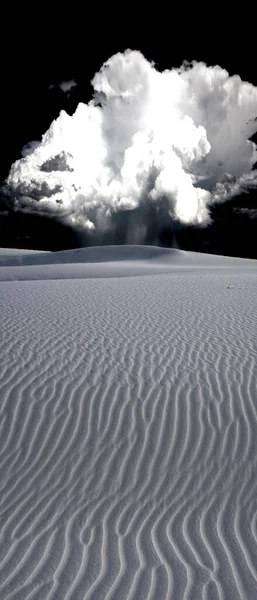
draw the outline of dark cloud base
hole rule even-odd
[[[149,229],[145,240],[146,244],[170,247],[177,247],[182,249],[214,254],[252,258],[257,260],[257,191],[252,191],[251,193],[242,195],[231,200],[224,204],[214,205],[211,209],[211,224],[207,226],[196,227],[192,226],[184,227],[180,226],[175,222],[168,226],[162,225],[157,234],[153,227]],[[44,216],[10,211],[2,208],[0,215],[0,246],[9,247],[50,251],[55,251],[93,245],[132,243],[122,233],[119,222],[116,232],[108,233],[101,238],[92,238],[84,229],[70,226],[60,219]]]

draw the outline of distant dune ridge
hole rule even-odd
[[[163,248],[127,246],[91,248],[55,253],[40,253],[0,250],[1,335],[0,340],[0,522],[0,600],[245,600],[257,598],[257,388],[256,383],[257,331],[257,261],[213,256]]]

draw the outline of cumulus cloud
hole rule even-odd
[[[40,144],[32,144],[22,158],[12,165],[6,183],[6,190],[15,207],[25,206],[34,211],[41,210],[64,215],[68,221],[84,228],[100,242],[103,234],[113,228],[123,233],[125,242],[145,242],[148,233],[172,222],[187,224],[206,224],[209,220],[209,207],[214,202],[222,202],[250,187],[257,187],[257,171],[252,168],[257,159],[257,147],[249,138],[257,131],[257,88],[245,82],[237,75],[230,77],[227,71],[218,66],[210,67],[202,63],[184,63],[180,68],[160,72],[138,51],[128,50],[110,57],[93,78],[94,95],[88,105],[80,103],[72,117],[62,111],[43,136]]]

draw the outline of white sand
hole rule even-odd
[[[1,336],[0,353],[1,394],[0,445],[0,600],[89,600],[217,600],[257,599],[257,336],[257,261],[217,257],[173,250],[142,247],[105,247],[49,254],[0,251]]]

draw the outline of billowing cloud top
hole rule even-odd
[[[128,51],[111,56],[95,76],[92,82],[95,91],[93,99],[88,105],[80,103],[72,117],[62,111],[38,144],[34,142],[24,149],[22,158],[13,164],[6,182],[6,187],[16,207],[34,211],[45,211],[64,215],[72,222],[80,225],[92,232],[103,231],[122,215],[135,231],[135,225],[141,224],[135,242],[143,242],[150,214],[166,222],[173,219],[184,223],[208,223],[208,208],[213,201],[223,201],[240,192],[241,187],[257,186],[257,171],[252,168],[257,159],[257,147],[249,139],[257,130],[257,89],[249,83],[242,82],[238,75],[230,77],[227,71],[218,66],[208,67],[203,63],[184,64],[178,69],[167,70],[161,73],[138,51]]]

